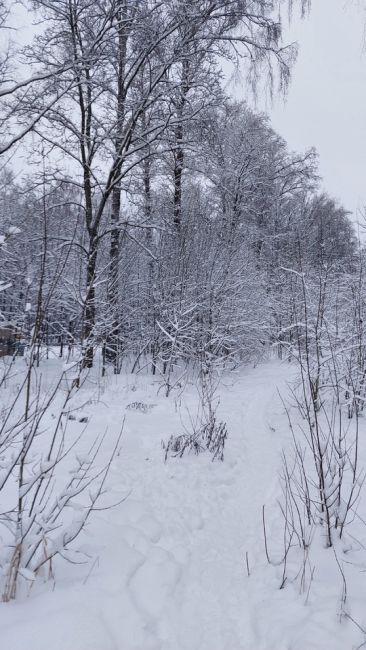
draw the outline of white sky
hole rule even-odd
[[[356,218],[357,208],[366,205],[366,54],[364,46],[364,30],[366,19],[366,2],[362,0],[312,0],[311,14],[305,21],[295,20],[285,36],[285,42],[297,40],[300,48],[286,102],[277,97],[271,108],[265,100],[257,102],[257,108],[269,112],[273,126],[287,141],[291,150],[302,151],[314,145],[318,152],[320,173],[324,179],[324,189],[343,203],[346,208],[354,212]],[[235,91],[236,97],[249,100],[244,84],[236,84]]]

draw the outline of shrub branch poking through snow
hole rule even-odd
[[[205,451],[209,451],[212,455],[212,460],[224,461],[224,449],[228,434],[227,428],[225,423],[217,419],[216,414],[218,404],[215,398],[215,394],[218,384],[218,380],[214,371],[206,361],[206,365],[202,365],[199,379],[200,415],[196,423],[191,420],[191,430],[179,435],[172,435],[166,443],[162,443],[165,454],[165,461],[171,456],[177,456],[181,457],[186,453],[193,453],[197,455]]]
[[[163,448],[165,452],[165,461],[171,456],[177,456],[181,457],[187,452],[192,452],[197,455],[207,450],[212,454],[212,460],[224,461],[224,447],[228,434],[226,424],[222,422],[218,422],[214,416],[212,419],[204,423],[196,430],[191,433],[186,433],[176,436],[172,435],[169,439],[167,443],[163,443]]]

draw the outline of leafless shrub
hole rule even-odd
[[[146,414],[151,411],[154,406],[154,404],[148,404],[141,402],[132,402],[126,406],[126,410],[134,411]]]
[[[228,433],[225,422],[218,422],[215,417],[207,422],[191,433],[186,433],[176,436],[172,435],[169,439],[167,443],[162,443],[165,455],[165,462],[169,456],[178,457],[182,457],[186,453],[193,453],[197,455],[205,451],[209,451],[212,455],[212,460],[224,461],[224,448]]]
[[[85,449],[84,435],[86,427],[75,437],[70,437],[67,430],[68,421],[62,415],[71,397],[71,390],[66,393],[59,416],[55,421],[49,416],[58,398],[61,379],[51,390],[45,396],[38,385],[34,394],[29,389],[26,413],[17,413],[14,402],[0,429],[0,448],[1,462],[0,493],[14,493],[8,509],[0,513],[0,525],[4,532],[5,545],[0,556],[0,576],[2,600],[6,601],[15,598],[20,581],[34,582],[43,567],[48,566],[52,575],[52,561],[57,555],[73,563],[81,560],[72,548],[73,542],[77,539],[104,492],[109,469],[118,448],[122,430],[117,437],[111,452],[104,452],[105,433],[95,436]],[[24,397],[25,386],[21,390]]]

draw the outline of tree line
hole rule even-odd
[[[283,46],[281,20],[292,3],[257,0],[108,0],[36,0],[31,6],[44,27],[29,45],[3,57],[1,64],[0,112],[1,185],[1,319],[16,323],[39,350],[45,344],[80,352],[80,370],[92,367],[97,349],[102,351],[104,370],[109,363],[119,373],[123,359],[133,359],[133,368],[147,363],[169,383],[173,369],[182,362],[237,364],[239,360],[257,358],[270,345],[277,345],[280,355],[291,334],[294,316],[291,269],[306,268],[313,272],[325,266],[351,273],[360,250],[346,210],[320,191],[315,151],[293,154],[263,114],[258,114],[242,102],[235,102],[224,92],[224,60],[242,64],[252,85],[264,79],[270,91],[286,90],[296,53],[295,45]],[[18,181],[7,160],[20,141],[28,159],[27,177]],[[2,2],[3,30],[9,17]],[[300,2],[302,12],[308,3]]]

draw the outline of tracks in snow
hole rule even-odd
[[[279,364],[269,364],[251,371],[231,388],[222,390],[220,416],[228,422],[229,436],[224,463],[211,463],[207,456],[171,460],[166,464],[146,463],[143,476],[136,476],[145,506],[147,515],[132,525],[152,543],[149,551],[146,547],[146,559],[131,578],[128,587],[136,606],[145,617],[160,650],[253,650],[252,639],[247,639],[249,621],[245,621],[248,607],[246,551],[252,568],[263,555],[263,540],[261,518],[262,505],[272,498],[278,488],[279,446],[269,421],[275,411],[281,409],[277,388],[284,389],[283,373],[279,376]]]

